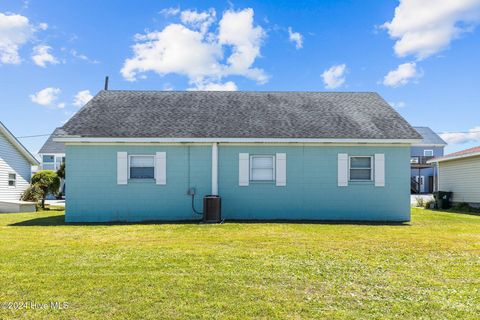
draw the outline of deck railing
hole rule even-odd
[[[427,164],[427,161],[434,158],[433,156],[411,156],[411,161],[410,161],[412,165],[428,165],[430,164]]]

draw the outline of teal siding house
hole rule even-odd
[[[193,210],[202,208],[202,198],[207,195],[220,195],[222,220],[317,220],[402,222],[410,220],[410,147],[422,138],[411,126],[376,93],[264,92],[186,92],[112,91],[100,92],[59,130],[54,140],[65,143],[66,169],[69,185],[66,191],[66,222],[157,221],[201,220],[201,216]]]

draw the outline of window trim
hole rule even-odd
[[[423,154],[425,157],[430,156],[432,156],[433,158],[434,154],[434,150],[432,149],[426,149],[423,151]],[[427,150],[428,151],[431,152],[431,155],[426,155]]]
[[[42,156],[41,157],[41,159],[40,166],[41,170],[48,170],[55,171],[59,169],[62,163],[65,163],[65,157],[66,157],[65,153],[43,153],[38,155]],[[53,157],[53,161],[51,162],[45,162],[44,159],[45,156]],[[45,164],[53,166],[52,167],[52,169],[45,169]],[[60,157],[61,158],[60,162],[56,159]]]
[[[133,180],[146,181],[155,180],[156,174],[156,155],[154,154],[129,154],[128,157],[128,180]],[[151,178],[131,178],[131,157],[149,157],[153,158],[153,166],[154,170],[153,177]]]
[[[7,184],[8,188],[12,188],[13,189],[17,187],[17,174],[14,172],[8,172],[7,175]],[[10,175],[14,175],[15,178],[13,179],[14,180],[10,179]],[[10,185],[10,181],[13,181],[14,183],[14,185]]]
[[[255,154],[249,156],[249,181],[252,182],[265,182],[272,183],[276,181],[276,155],[268,154]],[[272,158],[272,180],[261,180],[253,179],[253,169],[254,169],[252,165],[253,163],[253,158],[255,158],[256,157],[268,157]]]
[[[373,182],[374,172],[374,162],[373,164],[374,157],[372,156],[358,156],[352,155],[354,156],[349,156],[348,167],[349,168],[348,173],[348,178],[349,182]],[[351,158],[370,158],[370,168],[352,168],[351,165]],[[370,179],[351,179],[351,170],[357,170],[355,169],[361,170],[370,169]]]

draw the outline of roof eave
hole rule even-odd
[[[480,152],[473,152],[475,153],[471,153],[455,156],[448,157],[450,156],[448,156],[439,158],[435,158],[427,161],[427,163],[434,163],[443,162],[447,161],[460,159],[478,156],[480,156]]]
[[[39,165],[39,163],[37,159],[25,148],[11,132],[0,122],[0,131],[13,146],[28,160],[31,165]]]

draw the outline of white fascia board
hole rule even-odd
[[[413,144],[418,143],[421,139],[328,139],[306,138],[135,138],[113,137],[78,137],[74,136],[70,137],[55,137],[52,141],[70,143],[74,142],[87,143],[343,143],[366,144]]]
[[[0,131],[13,146],[28,160],[30,164],[34,166],[38,166],[40,164],[38,160],[24,147],[10,131],[0,122]]]
[[[449,156],[439,158],[435,158],[427,161],[427,163],[432,163],[441,162],[459,159],[467,158],[471,157],[480,156],[480,152],[474,152],[476,153],[465,154],[456,156],[448,157]]]
[[[412,147],[444,147],[448,144],[413,144]]]

